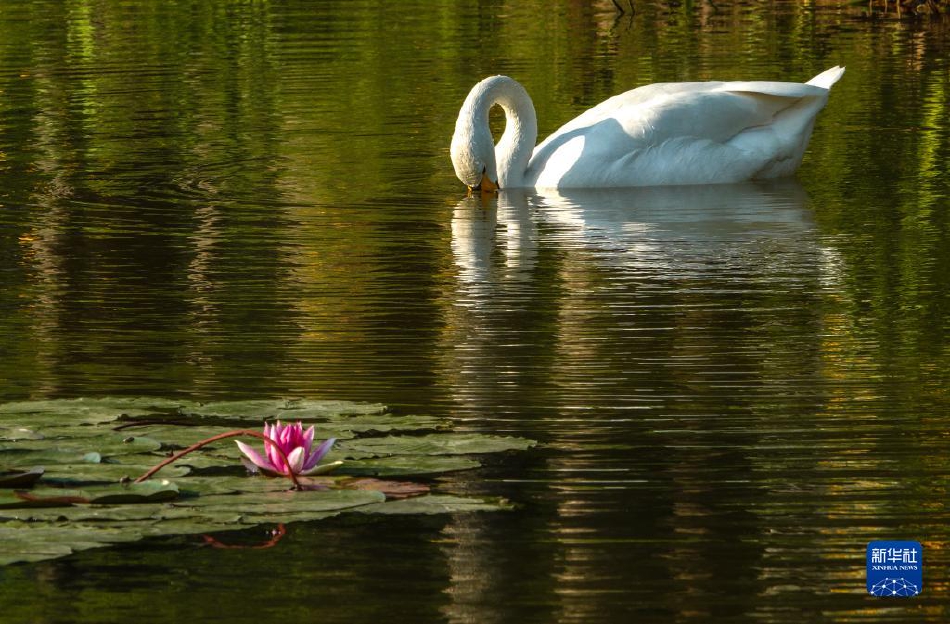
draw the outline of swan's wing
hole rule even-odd
[[[783,150],[782,142],[797,143],[808,122],[826,102],[828,90],[808,83],[742,82],[662,83],[636,89],[609,99],[566,124],[540,144],[533,153],[528,173],[547,185],[571,172],[574,180],[585,177],[591,178],[590,185],[608,184],[627,185],[637,181],[624,179],[624,169],[636,169],[638,177],[648,172],[636,158],[650,152],[647,162],[666,168],[657,179],[663,179],[678,161],[710,165],[710,171],[721,169],[715,159],[731,159],[735,173],[759,167],[752,156],[761,159]],[[755,140],[738,140],[748,130],[755,130]],[[784,122],[784,128],[772,127],[779,121]]]
[[[633,140],[660,141],[670,138],[689,136],[723,142],[747,128],[767,124],[781,111],[792,106],[803,98],[826,99],[828,91],[823,88],[800,83],[761,82],[714,82],[657,84],[639,88],[611,98],[584,113],[563,126],[544,141],[538,148],[556,140],[558,136],[581,129],[593,127],[609,120],[616,121]]]

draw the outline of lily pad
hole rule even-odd
[[[0,443],[0,453],[20,454],[20,459],[36,464],[55,463],[72,463],[78,461],[91,461],[87,456],[98,453],[100,463],[103,458],[152,452],[161,449],[161,442],[150,438],[139,436],[124,436],[107,430],[100,432],[98,436],[80,439],[61,440],[50,438],[17,442],[8,442]]]
[[[505,501],[461,498],[430,490],[441,486],[387,477],[430,477],[479,467],[478,455],[527,449],[534,441],[473,433],[452,433],[449,421],[432,417],[388,414],[382,405],[302,399],[198,403],[160,398],[107,398],[19,402],[0,406],[0,455],[5,473],[0,473],[0,482],[13,486],[0,491],[0,564],[55,558],[80,550],[151,536],[215,532],[264,524],[319,520],[342,513],[455,513],[509,508]],[[338,438],[337,447],[322,462],[345,461],[331,476],[299,478],[304,491],[291,491],[289,479],[247,475],[233,439],[221,439],[164,467],[154,478],[139,484],[129,483],[167,457],[168,453],[240,427],[257,427],[263,420],[276,418],[313,424],[319,438]]]
[[[29,562],[66,556],[79,549],[90,540],[80,535],[78,530],[64,531],[55,526],[39,527],[23,523],[8,523],[0,526],[0,565],[18,562]]]
[[[302,399],[279,399],[277,400],[259,400],[216,402],[197,405],[188,409],[189,415],[206,418],[215,418],[238,419],[257,422],[261,422],[266,419],[301,420],[327,419],[350,415],[383,414],[386,410],[386,406],[381,404],[369,404],[344,401],[318,401]]]
[[[357,510],[364,513],[377,514],[426,514],[457,513],[479,511],[494,511],[511,507],[510,503],[500,499],[492,501],[488,500],[442,495],[428,495],[415,498],[395,501],[380,505],[370,506]]]
[[[0,490],[0,510],[57,507],[67,507],[79,502],[87,501],[86,494],[79,490],[71,490],[52,488],[41,488],[34,490]]]
[[[156,480],[111,487],[107,489],[99,489],[86,491],[90,495],[89,503],[99,505],[114,505],[164,502],[177,499],[179,495],[179,488],[173,483],[166,480]]]
[[[383,492],[387,500],[399,500],[428,494],[431,489],[428,485],[418,483],[370,478],[352,478],[348,479],[337,479],[330,487]]]
[[[18,427],[0,427],[0,441],[34,440],[43,439],[44,437],[42,434],[24,427]]]
[[[91,464],[84,462],[80,462],[72,464],[54,464],[46,466],[46,473],[42,480],[58,484],[77,485],[84,483],[115,483],[125,480],[134,480],[143,474],[162,458],[158,456],[144,455],[125,457],[124,461],[114,460],[107,463]],[[176,463],[163,469],[159,474],[160,478],[174,479],[187,475],[192,471],[188,465],[180,465]],[[140,463],[132,463],[133,459]]]
[[[87,504],[100,505],[118,505],[163,502],[176,499],[179,494],[178,486],[166,480],[149,482],[102,486],[92,486],[82,489],[39,488],[28,491],[20,490],[5,493],[0,498],[0,509],[58,507]]]
[[[412,455],[454,455],[494,453],[513,450],[524,450],[533,446],[536,442],[520,438],[495,436],[473,433],[463,434],[447,433],[421,436],[392,436],[362,439],[341,443],[339,452],[347,456],[359,454],[371,456]]]
[[[174,507],[206,510],[217,508],[228,513],[237,512],[245,516],[257,515],[275,518],[285,513],[302,513],[335,511],[385,501],[385,494],[374,491],[349,491],[345,490],[300,492],[287,490],[277,491],[203,496],[174,503]]]
[[[44,468],[40,467],[35,467],[25,471],[6,471],[0,472],[0,488],[22,488],[31,486],[42,477],[45,472]]]
[[[123,415],[144,415],[157,412],[172,412],[184,409],[190,404],[181,401],[143,397],[138,398],[112,397],[11,402],[0,405],[0,421],[6,421],[8,415],[29,416],[32,422],[41,421],[43,416],[53,416],[64,419],[69,419],[72,423],[99,424],[113,421]]]
[[[386,477],[433,476],[445,473],[474,469],[482,466],[478,461],[467,457],[453,456],[395,456],[346,462],[335,472],[340,475]]]
[[[0,565],[18,562],[38,561],[61,557],[75,552],[122,542],[135,541],[143,537],[140,532],[101,526],[92,527],[80,524],[72,525],[59,522],[43,523],[9,522],[0,525]]]

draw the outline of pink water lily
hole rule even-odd
[[[260,471],[271,476],[284,475],[312,475],[327,471],[340,462],[324,465],[318,464],[335,443],[335,438],[328,439],[314,447],[314,426],[304,430],[300,422],[293,424],[283,424],[279,421],[272,425],[264,424],[264,436],[275,443],[264,440],[265,457],[252,447],[240,441],[235,441],[247,460],[242,460],[247,468],[253,472]],[[287,457],[286,463],[280,451]]]

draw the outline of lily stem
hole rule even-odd
[[[300,490],[301,486],[292,470],[287,456],[277,443],[271,438],[257,431],[245,430],[235,430],[216,435],[196,443],[164,460],[150,469],[136,480],[135,483],[140,483],[148,479],[164,467],[176,461],[182,457],[211,443],[224,439],[242,436],[249,436],[259,438],[267,444],[271,444],[281,457],[288,469],[286,473],[282,473],[289,477],[293,483],[295,489]]]

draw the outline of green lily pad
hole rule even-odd
[[[430,486],[418,483],[385,479],[366,478],[333,478],[318,477],[307,480],[316,486],[323,481],[330,483],[329,487],[336,489],[347,489],[377,491],[382,492],[388,500],[398,500],[428,494],[431,490]]]
[[[341,443],[339,452],[348,457],[358,454],[375,457],[397,455],[454,455],[494,453],[513,450],[524,450],[534,445],[534,441],[519,438],[495,436],[473,433],[463,434],[448,433],[420,436],[390,436],[379,438],[360,439]]]
[[[438,485],[391,480],[387,477],[435,476],[479,467],[476,455],[527,449],[534,441],[473,433],[452,433],[449,421],[431,417],[387,414],[382,405],[302,399],[198,403],[166,399],[109,397],[101,399],[31,401],[0,405],[0,456],[5,473],[0,473],[0,486],[6,482],[19,489],[0,489],[0,564],[60,557],[76,551],[151,536],[215,532],[264,524],[319,520],[343,513],[455,513],[509,508],[507,502],[457,497],[430,491]],[[292,492],[290,479],[247,475],[234,439],[221,439],[181,458],[144,483],[130,483],[174,451],[240,427],[258,427],[265,419],[312,423],[319,439],[334,437],[340,441],[322,464],[346,460],[332,476],[299,478],[305,490]],[[244,440],[261,449],[260,440]]]
[[[157,480],[113,486],[106,489],[87,489],[90,504],[101,505],[118,505],[163,502],[177,499],[179,495],[179,489],[176,484],[166,480]]]
[[[24,523],[7,523],[0,526],[0,565],[19,562],[31,562],[56,558],[68,555],[89,541],[74,530],[61,531],[59,527],[34,526]]]
[[[0,510],[57,507],[67,507],[87,500],[85,493],[79,490],[51,488],[39,488],[32,490],[0,490]]]
[[[103,457],[114,457],[152,452],[161,449],[161,442],[150,438],[139,436],[125,436],[109,431],[103,431],[96,437],[62,440],[49,438],[42,440],[33,440],[18,442],[8,442],[0,443],[0,453],[15,457],[19,454],[18,460],[34,464],[63,463],[72,463],[78,461],[92,461],[85,458],[94,453],[100,455],[100,462]]]
[[[177,502],[174,506],[180,508],[195,508],[204,509],[218,507],[245,515],[279,516],[282,512],[319,512],[334,511],[384,501],[386,496],[380,492],[353,490],[307,491],[301,492],[288,490],[263,492],[243,492],[239,494],[203,496]]]
[[[0,441],[36,440],[39,440],[45,438],[42,434],[27,428],[14,426],[15,427],[0,427]]]
[[[480,511],[493,511],[510,508],[511,504],[503,500],[488,500],[442,495],[427,495],[418,497],[404,499],[371,506],[356,510],[363,513],[376,514],[429,514],[456,513]]]
[[[0,525],[0,565],[18,562],[38,561],[65,556],[75,552],[122,542],[136,541],[143,536],[140,532],[103,526],[72,525],[59,522],[43,523],[8,522]]]
[[[167,505],[138,504],[114,505],[109,506],[84,504],[66,507],[43,509],[28,508],[14,511],[8,510],[3,513],[22,521],[39,522],[54,522],[89,523],[99,526],[117,527],[122,522],[146,523],[157,522],[164,519]]]
[[[163,502],[176,499],[180,492],[174,483],[163,480],[139,483],[93,486],[81,489],[39,488],[28,491],[19,490],[0,494],[0,509],[59,507],[84,504],[103,505],[118,505]]]
[[[145,455],[141,456],[129,456],[106,463],[93,464],[82,462],[71,464],[55,464],[47,465],[44,481],[77,486],[83,483],[115,483],[125,479],[134,480],[143,474],[155,464],[163,458],[159,456]],[[187,465],[175,463],[162,469],[158,476],[160,478],[175,479],[188,475],[192,469]]]
[[[189,409],[188,414],[199,417],[210,418],[237,419],[258,422],[268,419],[278,419],[291,421],[336,418],[348,415],[382,414],[386,409],[385,405],[357,403],[345,401],[317,401],[301,399],[280,399],[276,400],[259,400],[215,402],[198,405]]]
[[[213,526],[238,525],[252,525],[273,522],[282,523],[317,520],[368,505],[384,502],[386,497],[382,492],[353,490],[297,491],[279,491],[202,496],[174,503],[173,507],[191,517],[190,521],[195,523],[202,522],[213,525],[203,531],[213,530]]]
[[[453,456],[395,456],[346,462],[335,472],[340,475],[386,477],[433,476],[445,473],[474,469],[482,466],[478,461],[467,457]]]
[[[43,416],[51,416],[69,420],[73,423],[96,424],[111,422],[123,415],[130,416],[134,415],[141,416],[157,412],[169,413],[187,408],[190,403],[173,400],[146,397],[142,398],[105,397],[12,402],[0,405],[0,422],[6,422],[8,415],[29,416],[31,422],[41,421]]]
[[[296,419],[315,426],[317,437],[334,437],[341,439],[352,436],[340,436],[340,430],[357,433],[367,433],[371,432],[384,433],[397,431],[401,432],[446,431],[451,429],[451,424],[448,420],[432,417],[415,415],[399,416],[387,414],[373,414],[369,415],[343,415],[333,418],[327,418],[317,421],[306,419]],[[324,431],[333,433],[320,435]]]
[[[0,488],[22,488],[31,486],[42,477],[45,472],[44,468],[40,467],[36,467],[23,471],[8,471],[0,472]]]

